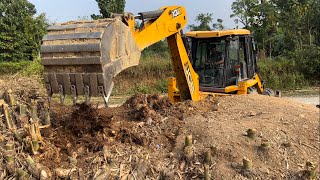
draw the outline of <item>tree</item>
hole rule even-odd
[[[211,13],[205,13],[207,14],[202,13],[200,14],[196,17],[196,22],[198,22],[201,24],[199,25],[198,26],[193,24],[188,26],[189,29],[193,31],[210,31],[211,29],[210,24],[211,24],[213,20],[212,16],[214,15]]]
[[[240,23],[242,23],[247,29],[252,26],[256,23],[256,21],[255,17],[256,17],[258,13],[258,9],[257,4],[260,2],[257,0],[236,0],[236,1],[232,3],[231,8],[233,12],[234,13],[230,15],[231,18],[235,18],[236,17]]]
[[[100,15],[98,15],[92,14],[91,17],[93,19],[110,18],[112,13],[123,13],[125,8],[126,1],[124,0],[96,0],[97,3],[100,10]]]
[[[223,30],[224,29],[223,20],[221,19],[217,19],[217,23],[214,23],[213,26],[213,30]]]
[[[0,61],[12,61],[31,60],[39,54],[41,42],[42,37],[46,34],[46,30],[48,26],[44,13],[38,16],[35,16],[36,12],[34,5],[26,0],[2,0],[0,4]]]
[[[200,23],[199,24],[199,25],[192,24],[187,27],[192,31],[207,31],[216,30],[220,30],[224,29],[223,20],[221,19],[217,19],[217,22],[212,24],[212,28],[211,25],[211,24],[213,20],[213,14],[211,13],[205,13],[207,14],[201,13],[196,18],[196,22]]]

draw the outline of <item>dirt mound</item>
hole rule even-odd
[[[69,106],[51,103],[51,126],[40,130],[43,138],[39,152],[40,153],[30,156],[42,165],[51,169],[51,178],[120,179],[203,179],[207,172],[214,179],[294,179],[307,178],[312,176],[316,177],[319,159],[319,109],[311,106],[293,102],[288,100],[257,95],[230,96],[209,98],[199,102],[188,101],[171,105],[167,97],[156,95],[135,95],[127,100],[122,106],[113,108],[100,108],[96,105],[89,106],[84,104]],[[192,146],[185,147],[185,138],[192,135]],[[252,168],[244,168],[242,163],[244,159],[252,163]],[[16,168],[29,169],[21,165],[21,158],[16,164]],[[10,175],[15,175],[15,172],[5,171]],[[22,149],[22,154],[30,152]],[[21,149],[16,142],[17,149]],[[248,133],[249,128],[253,133]]]

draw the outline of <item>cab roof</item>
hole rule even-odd
[[[187,37],[202,38],[207,38],[220,37],[234,35],[249,35],[251,34],[249,30],[245,29],[231,29],[233,30],[229,30],[213,31],[195,31],[187,32],[186,35]]]

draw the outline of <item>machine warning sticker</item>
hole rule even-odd
[[[180,15],[181,15],[180,9],[178,8],[173,10],[172,11],[172,17],[174,18],[179,16]]]
[[[193,81],[190,68],[188,64],[189,63],[185,63],[184,67],[185,66],[186,75],[187,77],[186,76],[189,86],[191,95],[192,94],[193,94],[195,90],[194,82]]]

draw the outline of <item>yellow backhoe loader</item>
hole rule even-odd
[[[155,11],[138,13],[137,17],[130,13],[120,14],[114,14],[113,18],[90,21],[73,21],[51,26],[48,30],[48,34],[44,36],[41,48],[41,56],[44,67],[44,78],[48,94],[49,101],[53,94],[60,94],[60,101],[64,101],[66,95],[71,95],[75,104],[79,95],[84,96],[87,102],[92,97],[102,96],[107,104],[113,87],[113,78],[123,70],[129,67],[138,65],[142,49],[166,38],[170,49],[175,77],[169,78],[168,95],[172,102],[188,100],[198,101],[209,95],[260,93],[264,92],[263,85],[257,72],[256,57],[254,40],[249,31],[244,29],[220,31],[198,31],[181,34],[187,22],[186,8],[179,6],[168,6]],[[140,28],[135,28],[135,22],[138,18],[141,22]],[[267,90],[267,94],[272,93]]]

